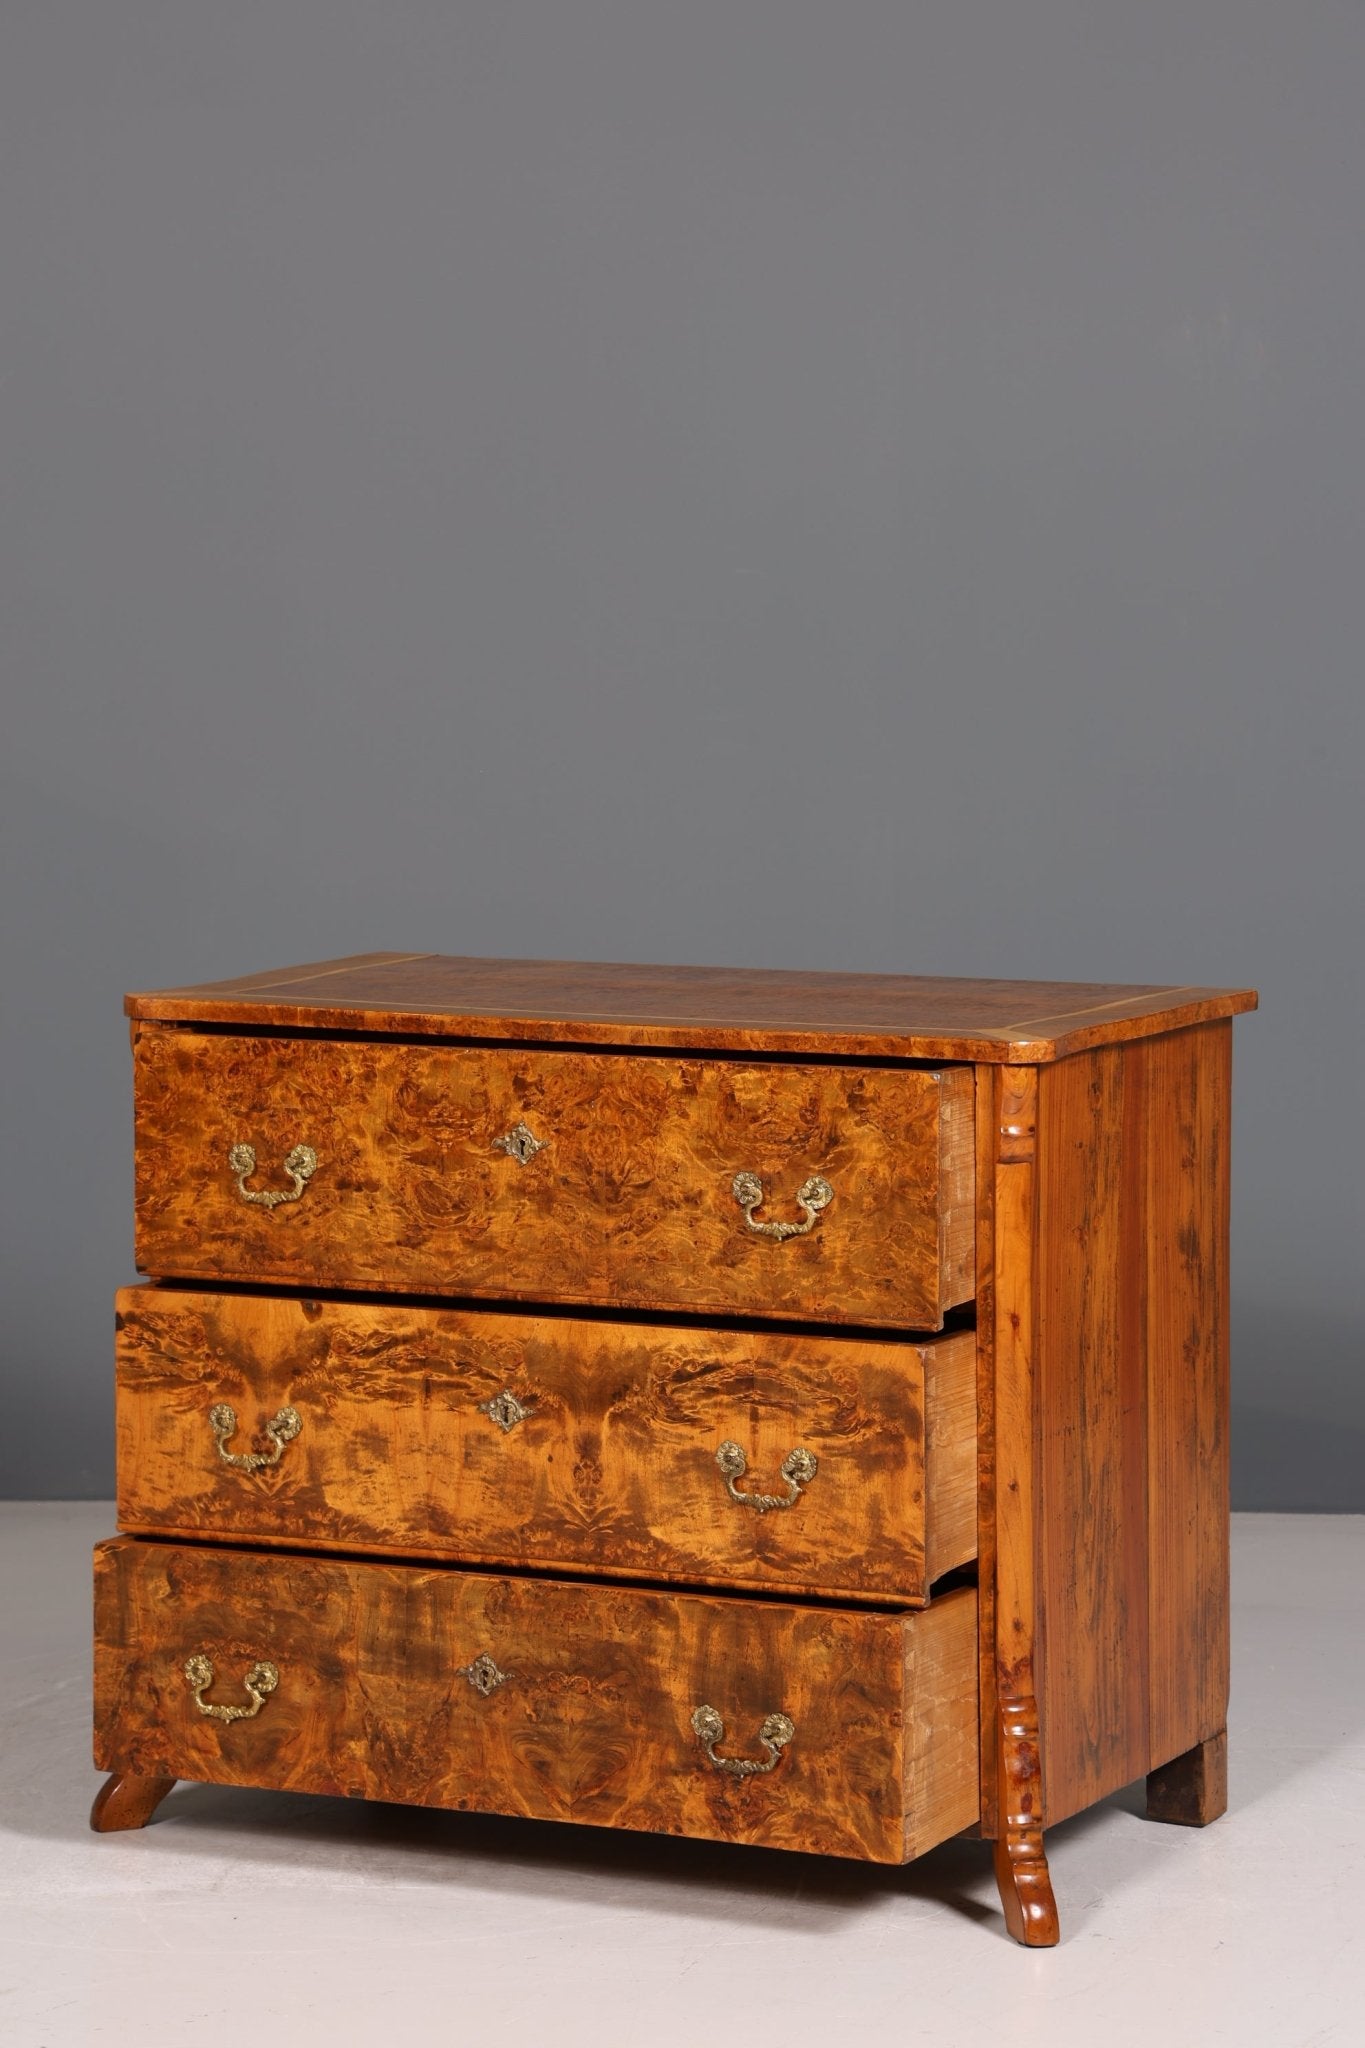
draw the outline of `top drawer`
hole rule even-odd
[[[143,1025],[135,1033],[137,1263],[161,1276],[807,1319],[931,1329],[974,1292],[973,1070],[791,1065],[423,1043],[217,1034]]]

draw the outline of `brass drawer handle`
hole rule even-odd
[[[757,1174],[742,1170],[734,1176],[731,1191],[735,1200],[744,1212],[749,1229],[779,1242],[809,1233],[814,1227],[820,1214],[835,1197],[831,1182],[820,1176],[809,1177],[797,1191],[796,1200],[803,1213],[803,1221],[796,1223],[781,1221],[756,1221],[753,1213],[764,1201],[763,1182]]]
[[[229,1467],[248,1472],[255,1472],[278,1464],[286,1445],[300,1434],[302,1423],[298,1412],[291,1406],[282,1407],[264,1426],[264,1432],[274,1447],[269,1453],[232,1453],[226,1447],[238,1428],[236,1412],[229,1403],[217,1403],[209,1410],[208,1419],[221,1461]]]
[[[716,1451],[716,1462],[724,1476],[727,1491],[732,1500],[761,1514],[773,1509],[787,1509],[795,1504],[818,1471],[818,1461],[815,1455],[800,1446],[790,1451],[778,1470],[788,1489],[785,1495],[741,1492],[735,1483],[747,1470],[746,1456],[740,1445],[732,1440],[725,1440]]]
[[[714,1707],[705,1704],[696,1708],[691,1717],[691,1725],[712,1765],[719,1771],[741,1778],[768,1773],[775,1769],[783,1751],[793,1740],[796,1732],[794,1724],[786,1714],[778,1712],[766,1716],[759,1732],[759,1739],[768,1753],[767,1761],[722,1757],[716,1754],[715,1745],[724,1739],[725,1730],[721,1715]]]
[[[243,1685],[252,1702],[250,1707],[207,1703],[202,1695],[214,1681],[214,1667],[208,1656],[201,1653],[190,1656],[184,1667],[184,1675],[191,1689],[200,1713],[225,1723],[254,1717],[259,1713],[267,1698],[279,1686],[278,1668],[271,1662],[263,1660],[253,1664],[245,1675]]]
[[[257,1191],[248,1189],[244,1183],[256,1170],[256,1152],[249,1143],[237,1143],[232,1146],[228,1156],[229,1167],[235,1177],[239,1194],[245,1202],[272,1210],[278,1205],[299,1200],[318,1166],[318,1155],[312,1147],[302,1143],[295,1146],[283,1162],[284,1170],[292,1181],[292,1189],[288,1191],[270,1189]]]

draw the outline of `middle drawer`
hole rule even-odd
[[[298,1545],[858,1598],[923,1602],[933,1579],[976,1556],[975,1338],[970,1331],[921,1342],[753,1332],[142,1286],[122,1290],[116,1304],[119,1525],[130,1532]]]

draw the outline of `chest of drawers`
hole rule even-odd
[[[1255,1005],[1248,991],[582,966],[382,954],[129,998],[135,1068],[137,1265],[149,1278],[117,1297],[118,1534],[96,1551],[96,1763],[110,1773],[91,1818],[100,1831],[144,1825],[176,1779],[305,1790],[652,1830],[899,1863],[966,1829],[991,1840],[1009,1929],[1032,1946],[1058,1938],[1042,1829],[1146,1773],[1154,1817],[1200,1824],[1222,1811],[1227,1670],[1227,1202],[1230,1017]]]

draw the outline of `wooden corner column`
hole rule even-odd
[[[1043,1844],[1043,1779],[1038,1707],[1040,1646],[1037,1618],[1038,1418],[1036,1392],[1035,1242],[1037,1218],[1036,1153],[1038,1068],[1005,1066],[994,1070],[988,1084],[993,1114],[987,1124],[992,1209],[989,1305],[994,1456],[989,1497],[993,1520],[994,1638],[987,1697],[983,1700],[983,1733],[992,1744],[995,1796],[988,1824],[995,1833],[995,1869],[1008,1929],[1015,1939],[1028,1946],[1055,1946],[1060,1927]]]

